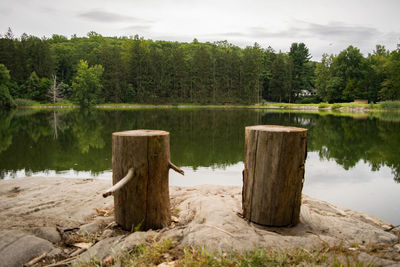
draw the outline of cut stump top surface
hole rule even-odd
[[[141,129],[137,130],[132,130],[119,132],[115,132],[114,131],[113,136],[156,136],[165,135],[169,135],[169,132],[160,130],[152,130]]]
[[[303,132],[307,131],[307,129],[298,127],[285,126],[275,125],[257,125],[253,126],[248,126],[244,128],[247,130],[265,131],[268,132]]]

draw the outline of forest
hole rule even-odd
[[[308,47],[303,43],[292,43],[288,52],[275,51],[272,47],[263,48],[258,44],[241,48],[226,41],[200,43],[196,38],[190,43],[148,40],[137,35],[128,37],[104,37],[95,32],[89,32],[86,37],[54,35],[50,38],[40,37],[24,34],[16,38],[10,29],[0,37],[0,107],[10,107],[32,100],[42,103],[71,102],[85,107],[103,103],[136,103],[159,104],[191,103],[200,104],[250,104],[268,102],[303,103],[336,102],[351,102],[355,99],[367,99],[371,102],[400,99],[400,49],[390,51],[378,44],[375,50],[365,56],[355,46],[350,46],[336,55],[323,54],[321,62],[312,61]]]

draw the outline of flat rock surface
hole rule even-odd
[[[386,246],[396,253],[399,240],[398,231],[386,231],[393,226],[365,213],[357,212],[308,197],[303,195],[301,208],[300,223],[294,228],[280,228],[266,227],[247,222],[240,216],[242,195],[240,187],[209,185],[203,185],[189,188],[183,187],[170,187],[171,207],[175,216],[174,221],[169,227],[155,231],[116,234],[112,236],[112,230],[99,227],[99,231],[108,231],[104,238],[79,256],[80,260],[86,260],[91,257],[104,258],[113,252],[130,249],[150,236],[155,239],[172,238],[178,240],[181,246],[194,245],[206,246],[207,249],[243,251],[263,247],[271,247],[284,249],[335,246],[349,247],[356,245],[363,247],[379,244]],[[47,237],[42,232],[47,229],[49,234],[51,229],[42,227],[82,227],[81,231],[90,230],[91,234],[97,226],[97,222],[102,221],[104,225],[109,225],[112,217],[103,218],[95,215],[104,210],[110,210],[113,205],[112,197],[105,199],[100,194],[111,186],[111,181],[88,179],[35,178],[0,181],[0,229],[7,238],[12,239],[24,238],[20,231],[14,230],[41,227],[41,231],[35,230],[30,233]],[[0,259],[14,246],[11,241],[0,241]],[[30,238],[37,238],[49,246],[43,244],[44,250],[51,250],[52,244],[46,240],[30,235]],[[394,256],[388,261],[381,261],[387,263],[400,263],[391,261],[396,257]],[[369,258],[360,252],[361,258]]]
[[[48,241],[26,233],[21,231],[15,230],[2,230],[0,233],[0,267],[17,267],[21,266],[26,263],[30,260],[44,253],[46,253],[53,249],[53,244]]]
[[[58,226],[63,228],[70,227],[78,227],[85,222],[91,216],[96,214],[95,208],[113,206],[113,198],[104,199],[100,193],[110,186],[111,181],[92,179],[77,179],[45,178],[31,177],[25,178],[0,181],[0,229],[6,229],[31,227]]]

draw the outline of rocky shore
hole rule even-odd
[[[143,232],[139,230],[133,233],[123,231],[114,223],[112,197],[104,199],[101,194],[111,185],[110,181],[90,179],[39,178],[35,177],[0,181],[0,266],[42,266],[46,265],[57,266],[88,261],[93,258],[104,261],[149,240],[160,240],[168,238],[175,241],[181,246],[202,246],[210,250],[233,251],[246,251],[258,248],[277,248],[282,249],[328,247],[340,246],[354,253],[359,260],[379,266],[400,266],[400,258],[399,229],[373,216],[343,208],[321,201],[303,195],[300,224],[292,228],[278,228],[264,227],[250,223],[241,218],[241,187],[205,185],[188,188],[184,187],[170,187],[170,194],[173,218],[169,227],[160,230]]]

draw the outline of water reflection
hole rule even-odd
[[[275,112],[263,110],[231,109],[226,110],[214,109],[191,109],[187,110],[175,109],[155,109],[120,111],[111,111],[88,109],[74,110],[43,111],[29,110],[15,110],[10,112],[0,111],[0,178],[20,176],[19,170],[25,170],[27,174],[41,172],[48,170],[59,172],[70,170],[79,171],[90,171],[92,175],[98,175],[111,169],[111,132],[135,129],[162,129],[171,132],[171,158],[178,165],[196,169],[202,167],[226,168],[243,160],[244,126],[259,124],[277,124],[304,127],[309,129],[308,150],[317,152],[321,160],[333,160],[347,171],[361,161],[367,163],[371,172],[386,166],[390,168],[395,181],[400,182],[400,160],[398,156],[400,145],[400,115],[395,113],[376,113],[362,119],[355,119],[351,117],[305,113]]]

